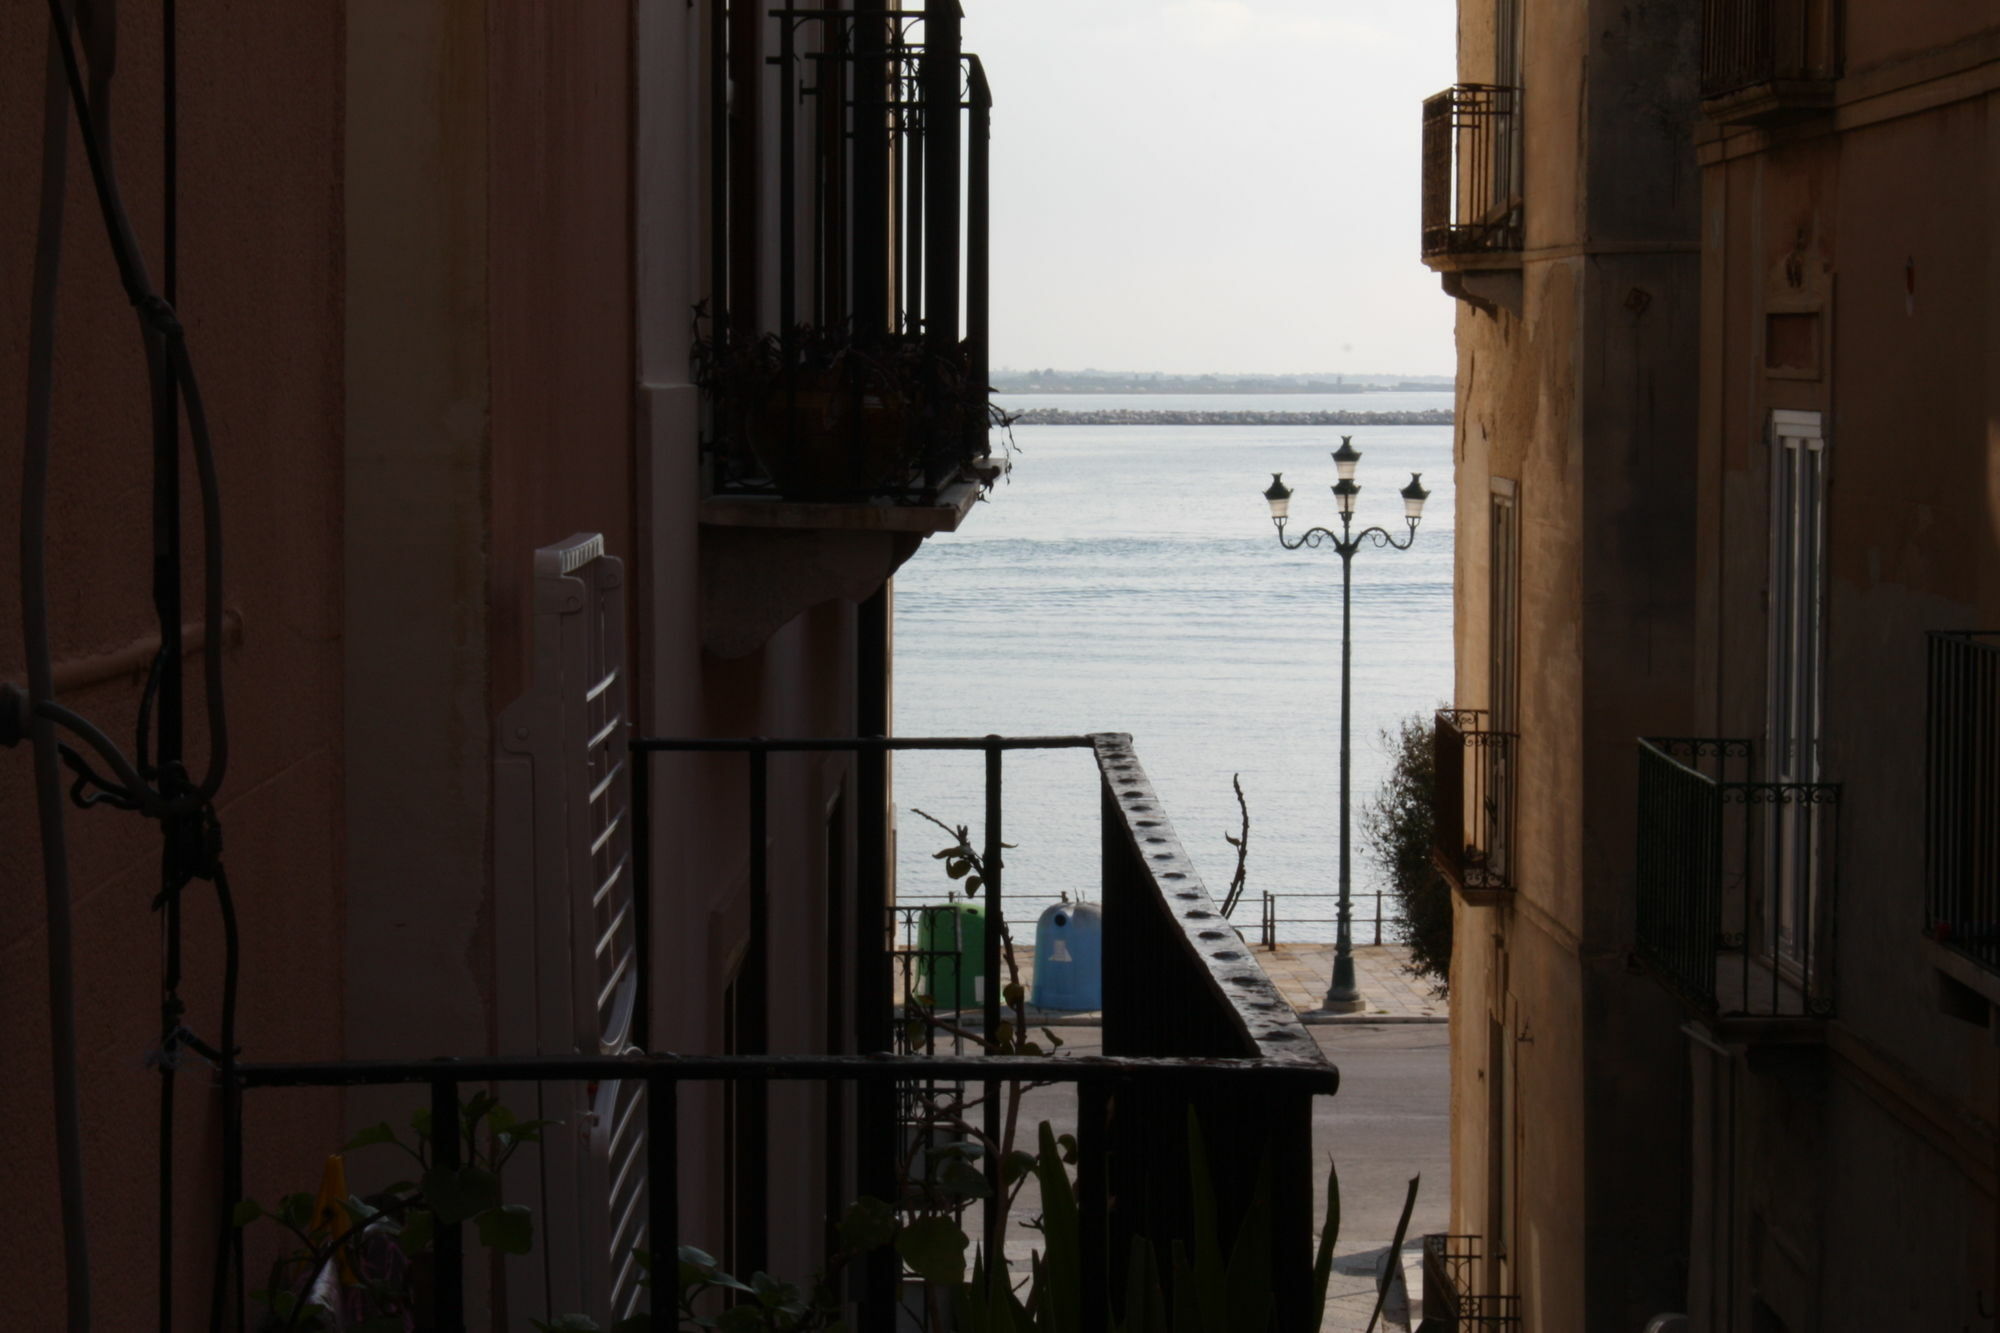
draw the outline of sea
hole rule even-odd
[[[1447,702],[1452,683],[1452,431],[1450,427],[1016,426],[1013,471],[954,533],[931,537],[895,578],[894,730],[904,736],[1048,735],[1126,731],[1183,845],[1218,902],[1233,877],[1242,815],[1231,781],[1240,778],[1249,818],[1245,892],[1233,920],[1254,942],[1264,893],[1273,894],[1280,942],[1331,940],[1339,849],[1341,559],[1329,549],[1281,550],[1262,493],[1278,471],[1294,489],[1290,532],[1337,523],[1330,453],[1346,433],[1361,452],[1357,524],[1406,531],[1398,490],[1418,471],[1431,493],[1414,545],[1404,552],[1367,546],[1353,560],[1352,775],[1356,943],[1382,938],[1394,939],[1393,906],[1359,824],[1389,765],[1383,730]],[[1087,751],[1006,754],[1002,827],[1006,916],[1023,941],[1047,905],[1098,896],[1098,776]],[[959,889],[934,853],[956,841],[925,814],[983,844],[983,759],[977,754],[909,752],[896,757],[898,901],[941,902]],[[1002,408],[1389,411],[1452,408],[1449,391],[1356,394],[1002,395]]]

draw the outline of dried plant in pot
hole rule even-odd
[[[926,495],[932,488],[925,478],[948,481],[963,471],[990,484],[985,425],[1007,421],[988,402],[989,389],[972,378],[962,346],[940,353],[919,334],[902,333],[860,338],[851,329],[800,325],[785,334],[706,336],[700,332],[700,308],[691,355],[696,382],[713,410],[714,442],[724,466],[739,476],[761,475],[785,498],[827,500],[886,494]]]

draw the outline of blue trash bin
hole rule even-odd
[[[1096,1010],[1102,1008],[1102,963],[1103,917],[1100,905],[1065,901],[1047,908],[1038,920],[1031,1002],[1039,1008],[1055,1010]]]

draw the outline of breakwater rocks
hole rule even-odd
[[[1452,425],[1454,413],[1448,409],[1408,411],[1303,411],[1127,409],[1082,410],[1035,408],[1018,413],[1012,421],[1018,426],[1054,425],[1067,426],[1111,425],[1168,426],[1427,426]]]

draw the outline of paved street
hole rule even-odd
[[[1447,1229],[1449,1186],[1447,1027],[1440,1023],[1346,1024],[1312,1027],[1312,1034],[1342,1073],[1341,1093],[1318,1103],[1314,1119],[1316,1217],[1324,1217],[1325,1163],[1330,1152],[1340,1167],[1343,1221],[1323,1333],[1362,1333],[1375,1300],[1375,1273],[1392,1236],[1411,1175],[1423,1177],[1403,1256],[1413,1304],[1420,1296],[1418,1236]],[[1030,1093],[1023,1106],[1023,1128],[1048,1118],[1060,1133],[1074,1127],[1074,1097],[1069,1089],[1045,1088]],[[1010,1263],[1024,1276],[1037,1235],[1017,1225],[1039,1211],[1032,1190],[1020,1199],[1007,1247]],[[1059,1030],[1069,1052],[1080,1055],[1101,1053],[1100,1028],[1081,1026]]]

